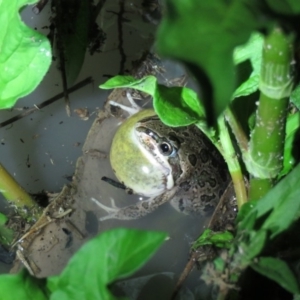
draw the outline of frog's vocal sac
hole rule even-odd
[[[168,201],[179,211],[185,213],[204,213],[214,208],[231,180],[223,158],[215,147],[201,131],[194,125],[183,127],[172,128],[163,124],[153,110],[147,109],[139,112],[127,119],[119,128],[113,139],[110,155],[111,164],[117,178],[121,182],[134,193],[151,198],[123,208],[107,209],[110,215],[106,218],[133,219],[141,217],[151,212],[164,203]]]

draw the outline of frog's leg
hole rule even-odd
[[[170,200],[174,196],[178,189],[177,187],[161,195],[141,201],[133,205],[128,206],[121,208],[116,207],[112,198],[112,207],[107,207],[109,206],[104,205],[97,200],[93,198],[90,199],[97,204],[97,205],[108,213],[108,215],[100,218],[99,220],[102,221],[109,219],[113,219],[128,220],[136,219],[144,216],[152,212],[164,203]]]
[[[215,193],[212,191],[208,192],[208,190],[206,194],[199,195],[195,195],[191,192],[192,193],[181,192],[177,193],[175,197],[170,201],[171,205],[178,211],[185,214],[200,214],[204,215],[213,211],[217,205],[220,199],[220,195]]]
[[[140,111],[141,109],[142,108],[138,106],[133,99],[130,93],[130,92],[127,91],[126,94],[127,98],[131,105],[131,107],[129,106],[124,105],[112,100],[109,101],[109,104],[115,106],[119,107],[123,110],[129,113],[130,116]]]

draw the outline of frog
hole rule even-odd
[[[140,195],[149,198],[122,208],[117,208],[112,200],[112,207],[105,206],[101,202],[96,203],[109,214],[99,219],[102,221],[110,218],[125,220],[130,220],[140,218],[152,212],[168,201],[178,211],[185,214],[205,214],[214,209],[231,180],[227,167],[222,155],[201,130],[195,125],[180,127],[170,127],[163,123],[153,109],[137,109],[121,124],[114,136],[110,152],[110,161],[113,171],[120,182],[125,186],[128,193]]]

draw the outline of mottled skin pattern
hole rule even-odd
[[[174,184],[170,189],[166,189],[162,194],[126,207],[109,211],[109,215],[101,219],[115,218],[120,219],[135,219],[143,216],[153,211],[165,202],[170,201],[173,206],[179,211],[187,214],[194,213],[198,213],[202,214],[209,211],[216,206],[222,194],[230,181],[230,177],[225,163],[223,158],[218,151],[206,137],[197,127],[193,125],[186,127],[172,128],[165,125],[155,116],[148,116],[137,122],[134,129],[137,133],[138,139],[146,149],[152,153],[156,161],[161,162],[166,160],[171,168],[170,173],[173,176]],[[159,184],[166,179],[158,178]],[[171,147],[166,149],[166,144]],[[126,181],[122,181],[126,186]],[[164,143],[164,147],[160,146]]]

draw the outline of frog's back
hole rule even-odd
[[[215,208],[220,198],[227,187],[231,179],[228,169],[223,157],[212,143],[196,126],[193,125],[188,127],[179,129],[181,138],[181,149],[188,158],[188,162],[193,169],[190,177],[180,182],[180,188],[177,194],[172,200],[172,205],[181,212],[186,213],[205,213]]]

